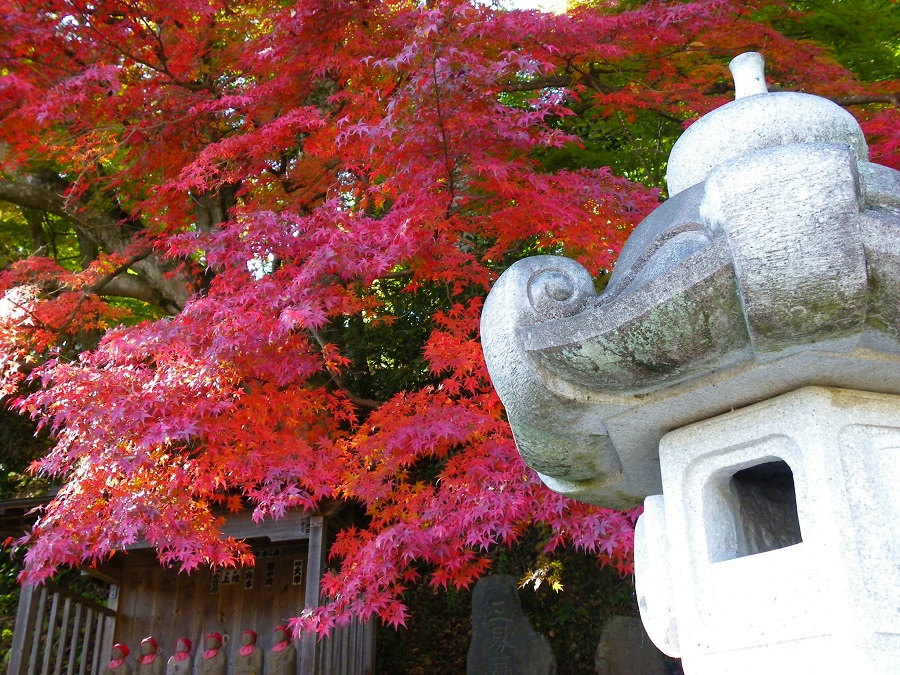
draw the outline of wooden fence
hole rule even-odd
[[[296,609],[313,608],[319,604],[319,583],[325,563],[325,521],[320,514],[278,523],[282,530],[247,526],[247,533],[237,532],[241,536],[269,536],[272,548],[281,549],[288,576],[280,580],[276,564],[271,581],[280,583],[283,595],[297,587],[296,605],[282,606],[266,587],[266,567],[254,577],[241,576],[244,583],[212,594],[208,573],[199,573],[191,580],[156,565],[140,566],[137,554],[124,560],[122,568],[109,568],[105,577],[117,592],[109,608],[54,585],[22,587],[16,620],[8,675],[100,675],[105,672],[114,640],[134,644],[143,635],[157,633],[167,644],[174,641],[174,635],[204,635],[208,625],[223,624],[220,615],[231,621],[230,632],[238,636],[241,627],[254,624],[272,626]],[[374,672],[375,650],[374,621],[363,624],[354,622],[321,640],[309,635],[298,641],[298,675],[370,675]],[[299,546],[305,538],[308,553],[295,559],[290,545]],[[297,582],[290,577],[298,575],[297,560],[303,560]],[[196,626],[183,618],[197,615]],[[158,607],[167,607],[168,614],[159,613]],[[260,559],[278,563],[278,557]],[[229,590],[233,604],[225,602]],[[254,595],[248,588],[263,589]],[[176,626],[178,616],[184,620]]]
[[[114,637],[116,611],[57,586],[49,584],[39,588],[27,586],[22,588],[17,616],[8,675],[100,675],[105,671]],[[374,621],[363,624],[358,622],[333,630],[329,636],[321,640],[310,637],[305,641],[309,651],[299,665],[299,672],[319,675],[370,675],[374,672],[375,640]]]
[[[40,587],[24,586],[21,591],[9,666],[7,675],[98,675],[107,664],[115,623],[115,611],[60,587],[49,584]]]
[[[333,630],[329,637],[318,642],[316,647],[315,668],[316,675],[371,675],[374,671],[375,642],[374,621],[365,623],[353,622],[347,626]]]

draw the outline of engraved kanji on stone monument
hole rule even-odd
[[[517,587],[514,579],[506,575],[494,575],[478,580],[474,591],[472,611],[473,635],[467,658],[467,675],[552,675],[557,671],[550,646],[544,637],[535,631],[524,614],[517,593]]]

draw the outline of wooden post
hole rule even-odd
[[[78,651],[80,644],[80,639],[82,635],[81,626],[83,607],[81,603],[77,603],[69,650],[70,656],[66,675],[75,675],[75,666],[79,656]]]
[[[54,592],[52,596],[51,605],[51,609],[45,635],[43,660],[41,671],[42,675],[50,675],[50,663],[54,644],[57,620],[57,616],[60,598],[59,593]]]
[[[96,623],[93,652],[93,656],[92,673],[100,673],[101,654],[103,644],[102,640],[104,636],[104,625],[106,620],[103,614],[98,612],[96,616]]]
[[[113,612],[107,614],[103,623],[104,633],[102,644],[100,648],[102,656],[108,655],[111,651],[114,642],[119,600],[119,587],[117,582],[113,581],[109,581],[110,585],[109,587],[106,606]]]
[[[82,641],[81,657],[80,664],[79,675],[85,675],[89,672],[93,672],[93,670],[88,671],[88,662],[91,651],[90,640],[91,640],[93,625],[93,618],[94,612],[92,608],[88,608],[85,623],[84,633]]]
[[[64,600],[64,604],[59,636],[57,642],[56,659],[53,673],[58,674],[62,672],[63,660],[67,655],[67,643],[69,638],[68,633],[70,627],[69,623],[71,610],[72,600],[71,596],[67,595]]]
[[[40,654],[42,634],[44,630],[44,620],[46,612],[48,596],[48,589],[45,584],[40,590],[36,621],[32,634],[31,648],[29,656],[29,661],[27,671],[29,675],[33,675],[37,670],[38,655]]]
[[[310,516],[309,523],[310,527],[309,538],[308,556],[305,589],[305,608],[309,609],[317,607],[320,601],[320,581],[325,565],[324,520],[323,516]],[[317,672],[316,653],[317,637],[313,635],[304,635],[301,642],[299,670],[301,675],[313,675]]]
[[[26,647],[31,645],[35,627],[39,596],[38,589],[32,585],[26,585],[21,587],[14,629],[13,640],[10,653],[11,657],[7,671],[8,675],[25,675],[27,671],[29,653]]]

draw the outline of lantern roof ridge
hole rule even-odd
[[[759,55],[744,55],[733,61],[739,98],[697,121],[676,144],[669,172],[685,185],[633,230],[604,292],[597,295],[589,272],[572,259],[543,255],[518,261],[500,277],[488,297],[482,315],[482,344],[491,377],[503,402],[521,455],[553,489],[584,501],[624,507],[660,490],[657,441],[671,429],[807,385],[846,387],[900,395],[900,172],[867,161],[866,143],[855,120],[832,102],[811,95],[765,91]],[[744,118],[773,111],[794,117],[780,131],[763,119],[750,123]],[[730,124],[751,140],[721,137]]]

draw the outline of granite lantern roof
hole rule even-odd
[[[623,508],[661,491],[658,440],[673,429],[810,384],[900,394],[900,172],[868,161],[867,143],[854,117],[832,102],[809,94],[766,91],[761,55],[750,53],[732,62],[737,99],[693,123],[671,152],[667,177],[671,197],[635,228],[604,291],[597,295],[590,274],[577,263],[564,257],[540,256],[519,261],[502,275],[488,297],[482,316],[482,342],[491,377],[504,403],[520,453],[552,489],[585,501]]]

